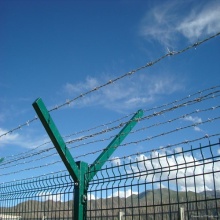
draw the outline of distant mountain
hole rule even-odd
[[[163,220],[169,219],[169,216],[171,209],[174,216],[178,214],[179,203],[181,207],[185,207],[191,214],[197,214],[202,211],[197,212],[195,210],[199,209],[204,211],[208,206],[209,214],[212,215],[217,212],[216,207],[216,201],[210,200],[206,205],[205,199],[210,198],[220,198],[220,191],[208,191],[197,193],[189,191],[187,192],[170,190],[166,188],[149,190],[131,196],[126,198],[115,197],[93,200],[88,201],[87,207],[91,217],[100,216],[117,216],[119,211],[122,210],[129,216],[134,215],[142,215],[146,217],[146,212],[149,216],[148,219],[153,218],[153,215],[157,215],[156,219],[160,219],[163,212]],[[28,200],[30,201],[23,202],[13,207],[1,207],[1,213],[22,216],[22,219],[47,219],[65,219],[72,218],[73,201],[72,200],[64,202],[48,200],[43,202],[34,200]]]
[[[169,200],[176,201],[180,200],[186,200],[187,198],[191,200],[197,196],[199,198],[203,197],[205,195],[202,193],[196,194],[195,192],[189,191],[178,191],[172,190],[165,188],[161,188],[163,189],[148,190],[143,192],[138,195],[131,195],[131,197],[135,199],[151,201],[165,201],[169,202]],[[209,191],[211,196],[211,192],[214,194],[215,191]]]
[[[220,198],[220,190],[215,190],[217,191],[207,191],[201,192],[198,194],[205,196],[206,194],[206,197],[216,198],[214,197],[219,198]]]

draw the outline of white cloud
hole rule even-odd
[[[26,133],[24,134],[20,134],[16,132],[11,132],[13,133],[9,133],[1,137],[0,146],[0,147],[7,146],[19,146],[25,148],[34,148],[40,145],[49,141],[49,138],[47,137],[40,138],[35,136],[33,138],[33,136]],[[1,128],[0,129],[0,135],[4,134],[8,132],[8,130]]]
[[[173,46],[176,41],[182,36],[186,38],[190,41],[196,41],[200,38],[216,33],[220,30],[220,18],[219,14],[220,8],[220,1],[202,1],[195,3],[187,1],[173,1],[171,2],[166,2],[163,4],[158,4],[149,11],[143,19],[141,23],[140,30],[140,34],[148,40],[154,40],[158,41],[162,44],[167,47]]]
[[[178,30],[187,38],[191,40],[195,40],[199,38],[203,35],[209,35],[214,34],[220,30],[220,18],[219,14],[220,8],[220,4],[218,0],[214,5],[212,1],[207,1],[207,4],[203,6],[201,10],[198,9],[191,11],[189,15],[182,21],[177,29]]]
[[[90,193],[87,194],[87,199],[90,200],[95,200],[99,198],[95,197],[96,196]]]
[[[17,133],[8,133],[8,134],[1,137],[1,139],[0,146],[4,145],[9,144],[17,140],[19,136]],[[0,135],[2,135],[8,132],[8,131],[2,128],[0,128]]]
[[[198,126],[194,126],[194,130],[200,132],[203,130],[198,127]]]
[[[154,102],[157,98],[163,95],[168,95],[173,93],[183,88],[182,84],[177,77],[170,74],[158,74],[157,76],[144,74],[139,74],[135,76],[135,80],[129,79],[127,78],[123,80],[117,82],[104,87],[76,101],[73,106],[76,107],[82,107],[92,105],[100,105],[106,108],[111,109],[118,111],[121,111],[129,109],[140,108],[148,103]],[[78,83],[74,84],[67,83],[64,89],[66,93],[72,97],[75,97],[109,81],[109,78],[103,77],[98,79],[89,77],[83,82]]]
[[[141,23],[140,30],[140,34],[150,41],[151,40],[156,40],[165,45],[168,46],[172,45],[172,43],[175,39],[174,26],[175,28],[175,15],[173,12],[174,8],[176,8],[176,2],[175,5],[172,1],[172,3],[165,2],[167,3],[162,4],[158,4],[149,11],[147,13],[143,19]]]
[[[175,150],[175,152],[179,153],[183,152],[183,148],[181,147],[176,147]]]
[[[113,165],[117,166],[121,165],[121,159],[118,157],[113,157],[111,160]]]
[[[191,116],[187,116],[183,118],[183,120],[192,122],[192,123],[197,125],[198,124],[202,123],[202,119],[200,117],[194,116],[196,117]],[[198,132],[201,132],[203,130],[198,127],[199,126],[194,126],[194,128],[193,129]]]
[[[108,197],[109,198],[114,197],[127,198],[131,196],[132,195],[136,195],[139,193],[134,191],[133,191],[130,189],[126,191],[122,190],[120,192],[120,190],[113,193],[114,194]]]
[[[183,118],[184,120],[192,122],[196,124],[198,123],[202,123],[202,119],[201,118],[196,116],[195,117],[189,116],[187,116]]]
[[[63,199],[63,195],[61,193],[53,194],[49,192],[41,192],[37,195],[42,199],[42,201],[52,200],[53,201],[61,201],[62,203]]]
[[[151,159],[144,155],[140,155],[135,159],[139,162],[136,166],[132,166],[132,171],[139,173],[141,170],[141,178],[145,179],[149,182],[158,181],[167,181],[168,178],[174,180],[170,180],[170,183],[174,185],[176,184],[176,178],[178,185],[182,191],[194,191],[201,192],[205,190],[214,190],[213,170],[215,172],[220,169],[220,161],[215,162],[215,164],[213,167],[213,160],[207,159],[204,164],[196,158],[191,155],[181,154],[177,154],[176,157],[172,156],[167,157],[166,154],[160,153],[156,151],[152,153]],[[220,178],[215,174],[215,184],[216,190],[220,190]],[[144,177],[143,174],[147,174]],[[205,183],[205,188],[203,187]]]
[[[74,85],[69,83],[68,82],[65,86],[65,90],[68,92],[75,93],[81,93],[82,91],[89,90],[93,89],[98,86],[99,82],[94,78],[90,77],[87,77],[85,81],[86,82],[81,82]]]

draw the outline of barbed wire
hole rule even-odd
[[[149,137],[135,141],[128,142],[120,145],[121,146],[127,146],[133,144],[138,144],[142,142],[149,141],[153,139],[167,135],[175,132],[179,132],[181,130],[193,127],[218,120],[220,119],[220,115],[219,117],[211,118],[209,118],[205,121],[193,123],[193,124],[177,128],[169,131],[154,135],[155,136]],[[171,144],[164,147],[162,147],[155,149],[151,149],[151,150],[139,153],[140,154],[146,153],[158,150],[162,150],[170,148],[174,146],[177,146],[182,144],[186,144],[197,141],[202,139],[207,138],[213,137],[219,135],[219,134],[210,135],[206,134],[205,136],[195,139],[191,140],[185,140],[179,143]],[[1,176],[9,175],[26,171],[34,170],[37,169],[50,166],[62,162],[61,160],[58,160],[53,162],[45,164],[46,165],[41,165],[30,168],[26,168],[12,172],[6,173],[0,175]],[[104,150],[102,149],[100,150],[98,150],[91,152],[83,154],[73,157],[75,159],[92,155],[103,152]],[[110,148],[116,148],[119,146],[115,145],[117,146],[113,146]],[[32,160],[32,162],[35,162],[39,160],[39,159],[35,160]],[[100,163],[104,161],[99,161],[99,163]]]
[[[200,102],[205,100],[207,99],[216,98],[216,96],[213,96],[216,93],[214,92],[215,93],[211,93],[199,98],[192,100],[189,101],[181,104],[180,105],[176,105],[172,107],[167,109],[163,109],[163,110],[158,112],[154,112],[154,113],[143,117],[138,120],[138,121],[142,121],[147,119],[147,120],[153,117],[161,115],[167,112],[175,110],[181,107],[185,107],[187,105],[195,104],[196,102]],[[120,125],[110,128],[108,128],[99,132],[85,136],[81,137],[80,138],[67,141],[66,144],[70,144],[75,142],[84,140],[95,136],[98,135],[109,132],[110,131],[117,129],[123,126],[129,122],[130,121],[122,123]],[[212,95],[212,97],[207,97],[211,95]],[[185,113],[184,115],[180,117],[184,117]],[[219,93],[220,91],[215,92],[218,93],[217,92]],[[171,120],[167,121],[170,122],[170,121]],[[129,132],[132,133],[132,132],[133,131]],[[211,109],[214,107],[210,108]],[[180,119],[179,117],[178,119]],[[198,113],[198,110],[197,111]]]
[[[209,139],[215,137],[220,136],[220,133],[215,133],[217,134],[210,134],[212,135],[205,134],[204,136],[196,138],[197,139],[186,140],[176,143],[173,144],[169,144],[163,147],[156,148],[150,149],[152,150],[143,151],[128,155],[128,156],[119,157],[115,158],[112,158],[106,161],[110,162],[114,160],[130,158],[130,157],[135,156],[142,154],[146,154],[158,151],[163,151],[169,149],[173,147],[176,147],[181,145],[188,144],[195,142],[202,141],[200,140],[206,139],[211,140]],[[218,144],[219,146],[219,143]]]
[[[116,159],[112,158],[108,160],[104,161],[107,162],[112,162],[113,160],[124,159],[129,158],[133,156],[138,156],[136,155],[151,153],[157,151],[165,150],[172,147],[178,146],[195,142],[200,141],[203,139],[208,139],[213,137],[220,136],[220,133],[216,133],[216,134],[209,135],[205,135],[201,137],[194,139],[188,140],[184,140],[184,141],[172,144],[170,144],[164,147],[156,148],[146,151],[144,151],[128,155],[129,156],[117,157]],[[45,167],[51,166],[55,164],[63,162],[60,160],[58,161],[53,161],[53,162],[42,165],[37,166],[23,169],[16,171],[0,174],[0,176],[7,176],[13,174],[21,173],[27,171],[39,169]],[[76,159],[83,157],[86,155],[80,155],[76,157],[73,158]],[[51,174],[56,173],[63,172],[67,170],[63,170],[61,171],[51,172]],[[102,152],[102,150],[96,150],[98,151],[94,151],[93,154]],[[88,153],[86,156],[89,155]],[[101,162],[100,160],[99,164]],[[47,175],[46,173],[45,175]]]
[[[203,96],[201,96],[201,92],[200,91],[200,96],[201,97],[192,99],[178,105],[175,105],[170,108],[164,109],[163,110],[159,112],[155,112],[140,119],[140,121],[146,120],[147,119],[148,120],[153,117],[158,116],[159,116],[166,113],[166,112],[173,111],[181,107],[187,106],[188,105],[192,105],[198,102],[201,102],[209,99],[219,97],[215,94],[219,92],[218,90],[210,93],[206,94]],[[54,150],[54,147],[50,147],[34,153],[19,155],[19,157],[18,158],[14,158],[10,160],[4,160],[6,161],[2,163],[1,162],[0,167],[6,165],[6,163],[9,168],[8,164],[15,163],[21,160],[28,159],[26,158],[37,156],[43,153],[47,153],[52,150]],[[91,134],[72,140],[66,142],[67,145],[87,139],[92,138],[98,135],[105,134],[108,132],[118,129],[125,125],[127,122],[126,123],[122,123],[114,127],[108,128],[99,132]],[[157,123],[153,125],[141,128],[139,130],[135,130],[130,132],[131,134],[143,130],[145,130],[151,127],[157,126],[177,120],[185,116],[186,117],[187,115],[185,114],[181,116],[171,120],[171,119],[165,122]],[[69,147],[69,149],[80,147],[91,144],[96,143],[103,141],[109,140],[114,137],[114,135],[107,138],[88,142],[74,146],[75,147]],[[198,108],[195,112],[188,113],[188,115],[204,111],[211,110],[218,108],[218,105],[217,107],[213,107],[203,110],[198,111]],[[57,153],[53,153],[43,157],[44,158],[52,156],[56,154]],[[52,142],[48,141],[43,144],[39,145],[42,146],[44,145]],[[18,164],[23,164],[26,162],[22,162]]]
[[[175,121],[186,118],[186,117],[196,113],[207,112],[205,111],[215,110],[219,108],[220,108],[220,106],[217,106],[213,107],[201,110],[196,110],[190,113],[185,114],[175,118],[171,119],[168,120],[163,122],[157,123],[144,127],[134,130],[129,132],[129,134],[134,134],[138,132],[146,130],[150,128],[158,126],[163,125],[174,122]],[[109,137],[108,138],[100,139],[93,141],[88,142],[78,145],[77,145],[73,147],[69,147],[69,149],[74,149],[78,147],[79,147],[96,143],[100,142],[104,142],[105,141],[110,140],[116,136],[113,135]],[[199,125],[202,123],[200,122],[196,125],[196,123],[193,125],[198,126]],[[71,144],[73,142],[68,142],[68,144]],[[182,130],[179,128],[178,128],[178,129]],[[122,133],[121,135],[123,135]]]
[[[149,62],[146,64],[136,69],[126,73],[105,83],[90,90],[84,93],[83,93],[76,97],[72,99],[68,100],[64,103],[59,105],[57,105],[53,108],[48,111],[51,112],[59,109],[65,106],[69,105],[73,102],[90,94],[94,92],[120,80],[124,78],[132,75],[137,72],[146,68],[148,68],[156,64],[162,60],[170,56],[178,55],[187,51],[193,48],[195,48],[208,41],[220,35],[220,32],[210,36],[187,47],[178,51],[170,51],[167,53],[158,58],[153,61]],[[28,126],[32,123],[38,119],[37,115],[36,117],[32,119],[27,121],[20,125],[0,135],[0,138],[13,132],[19,130],[23,127]]]
[[[207,89],[202,90],[187,96],[179,100],[176,100],[166,104],[164,104],[160,106],[147,109],[144,110],[144,112],[146,112],[159,109],[164,107],[166,106],[173,105],[177,103],[195,96],[196,95],[200,94],[200,95],[205,92],[215,89],[220,87],[220,86],[216,85],[218,86],[214,86]],[[90,129],[85,130],[77,133],[67,135],[62,138],[71,137],[73,135],[79,134],[84,132],[88,132],[93,130],[99,127],[107,126],[115,122],[119,122],[120,121],[124,118],[128,118],[127,117],[132,115],[135,113],[132,113],[119,119],[117,119],[112,122],[107,123],[102,125],[99,125]],[[24,152],[20,153],[16,155],[12,155],[4,158],[8,161],[7,159],[12,157],[13,158],[17,156],[21,156],[21,159],[25,159],[23,157],[24,154],[28,154],[47,144],[51,143],[51,141],[46,141],[48,142],[44,142],[44,143],[37,146],[36,147]],[[12,161],[16,161],[19,159],[12,159]],[[51,147],[50,149],[52,149]],[[30,155],[32,155],[31,153]]]
[[[220,133],[216,133],[216,134],[209,135],[205,135],[201,137],[194,139],[189,140],[167,145],[167,146],[156,148],[150,150],[139,152],[125,156],[121,157],[113,158],[111,158],[105,162],[112,162],[115,160],[120,160],[131,159],[131,157],[138,156],[142,154],[152,153],[153,152],[157,151],[161,151],[165,150],[169,148],[178,146],[188,144],[195,142],[200,141],[204,139],[207,139],[215,137],[220,136]],[[69,173],[65,169],[57,171],[55,171],[49,172],[51,173],[42,174],[39,176],[35,176],[35,178],[41,178],[44,176],[48,176],[56,174],[58,175],[59,174],[66,175],[64,174],[65,172],[68,177],[69,175]],[[61,161],[57,161],[44,165],[34,167],[21,170],[18,172],[22,172],[30,170],[38,169],[42,168],[46,166],[51,166],[58,163],[61,163]],[[7,173],[0,175],[1,176],[7,176],[11,174],[12,173]],[[28,177],[22,180],[29,180],[33,178],[33,175],[32,177]],[[18,171],[14,171],[13,174],[16,174],[17,172]],[[7,182],[4,182],[0,184],[7,184]],[[21,180],[15,180],[13,181],[18,181],[20,182]],[[216,144],[219,145],[220,142]],[[210,145],[210,141],[209,139],[209,143]],[[8,183],[11,182],[10,180]]]
[[[82,94],[78,96],[73,99],[69,100],[66,102],[55,107],[50,110],[51,111],[53,111],[61,108],[67,105],[69,105],[74,101],[87,95],[104,87],[115,82],[133,74],[141,70],[152,66],[159,62],[167,57],[177,55],[187,51],[188,50],[199,46],[207,41],[212,39],[220,35],[220,32],[217,33],[207,38],[197,42],[181,50],[177,51],[170,51],[157,59],[142,66],[136,69],[126,73],[112,80],[109,80],[108,82],[96,87],[93,89]]]
[[[216,96],[213,95],[217,93],[220,91],[216,91],[209,93],[199,97],[180,104],[167,109],[164,109],[161,111],[144,117],[140,120],[148,120],[152,117],[159,116],[167,112],[172,111],[184,106],[195,104],[195,103],[204,101],[208,99],[215,98],[218,96],[214,95]],[[31,153],[32,154],[23,155],[17,158],[10,161],[6,160],[2,163],[0,165],[0,169],[2,169],[15,166],[19,164],[23,164],[31,162],[33,162],[34,161],[32,159],[31,161],[23,161],[19,163],[17,163],[20,160],[24,160],[30,157],[32,157],[37,156],[43,153],[47,153],[52,150],[54,150],[54,147],[50,147],[37,152]],[[179,117],[167,120],[168,121],[158,123],[129,132],[132,134],[141,131],[157,126],[175,121],[196,113],[200,113],[205,111],[214,110],[219,108],[219,106],[214,106],[216,107],[212,107],[205,109],[198,110],[200,109],[198,109],[189,113],[179,116]],[[94,137],[98,135],[105,134],[110,131],[121,128],[121,127],[128,122],[121,124],[117,126],[103,130],[97,133],[96,133],[66,142],[66,144],[71,144],[77,142],[79,142],[86,139]],[[73,147],[69,147],[69,149],[80,147],[91,144],[101,142],[112,139],[115,136],[113,135],[107,138],[93,141],[92,141],[77,145]],[[55,153],[51,154],[41,157],[41,159],[42,159],[47,158],[51,156],[57,155],[56,151]],[[11,163],[15,163],[17,164],[15,165],[8,165]],[[1,166],[5,166],[3,165],[7,165],[7,167],[1,168]],[[40,158],[34,160],[35,162],[36,161],[40,160]],[[48,143],[50,142],[45,142]]]
[[[198,123],[198,122],[191,125],[186,126],[177,128],[176,129],[165,132],[155,135],[151,137],[149,137],[135,141],[128,142],[120,145],[121,147],[123,146],[127,146],[133,144],[137,145],[138,144],[143,142],[152,140],[153,139],[167,135],[185,129],[192,127],[198,126],[198,124],[204,124],[210,122],[214,122],[212,121],[218,120],[220,119],[220,115],[219,117],[217,117],[201,122]],[[99,150],[91,152],[74,157],[74,158],[79,159],[77,158],[84,157],[90,155],[96,154],[97,153],[102,152],[106,149],[102,149],[100,150]],[[212,136],[212,135],[205,134],[206,138],[208,138]],[[189,141],[188,140],[184,140],[184,141],[180,143],[189,143]],[[111,148],[116,148],[119,146],[113,146]],[[171,147],[174,145],[170,145],[165,148],[168,148],[169,146]],[[152,151],[151,149],[149,152]],[[155,150],[157,149],[152,149]]]
[[[143,110],[144,113],[154,110],[157,110],[164,107],[171,105],[173,105],[179,102],[183,101],[192,97],[196,95],[201,94],[210,90],[212,90],[220,87],[219,85],[215,86],[214,86],[207,89],[202,90],[187,96],[181,99],[173,101],[169,103],[168,103],[158,106],[146,109]],[[112,124],[120,121],[129,117],[130,117],[136,113],[134,112],[113,121],[108,122],[104,124],[96,126],[92,128],[85,130],[77,132],[67,135],[63,136],[63,138],[67,138],[69,137],[78,135],[84,133],[89,132],[93,130],[97,129],[101,127],[107,127]]]

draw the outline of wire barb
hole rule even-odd
[[[106,86],[107,86],[112,83],[118,81],[135,73],[141,70],[149,67],[154,65],[167,57],[171,55],[177,55],[185,52],[208,41],[220,35],[220,32],[219,32],[215,34],[204,39],[204,40],[196,42],[193,44],[181,50],[174,52],[175,51],[172,52],[170,51],[157,59],[151,62],[149,62],[145,65],[138,68],[122,75],[103,84],[94,88],[94,89],[88,91],[74,98],[69,100],[68,102],[64,102],[63,104],[57,105],[49,111],[49,112],[60,109],[61,108],[81,98]],[[20,129],[20,127],[28,126],[26,125],[28,124],[24,123],[23,124],[8,131],[0,135],[0,138],[4,136]],[[34,117],[36,118],[34,119],[29,120],[29,124],[35,121],[38,118]]]

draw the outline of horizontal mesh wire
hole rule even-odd
[[[220,141],[213,143],[209,143],[205,146],[190,147],[187,149],[176,148],[172,150],[156,150],[148,154],[140,154],[125,160],[120,159],[112,162],[97,173],[94,179],[90,182],[87,197],[87,219],[121,219],[140,219],[177,219],[181,208],[183,209],[185,215],[185,219],[208,219],[212,218],[217,219],[220,217],[220,154]],[[59,173],[55,175],[48,175],[30,179],[5,183],[2,183],[0,187],[0,218],[5,219],[73,219],[73,207],[74,183],[68,174]]]
[[[73,182],[68,174],[58,174],[53,176],[44,176],[37,178],[11,182],[7,183],[0,184],[0,219],[62,219],[72,219],[73,201]]]
[[[87,219],[153,219],[157,220],[179,219],[180,209],[184,211],[185,219],[220,219],[220,154],[219,156],[220,145],[219,140],[215,145],[210,143],[206,146],[200,146],[196,148],[191,147],[187,150],[177,148],[171,151],[162,152],[154,151],[148,155],[140,154],[135,157],[125,161],[119,160],[101,170],[90,184],[88,194]]]

